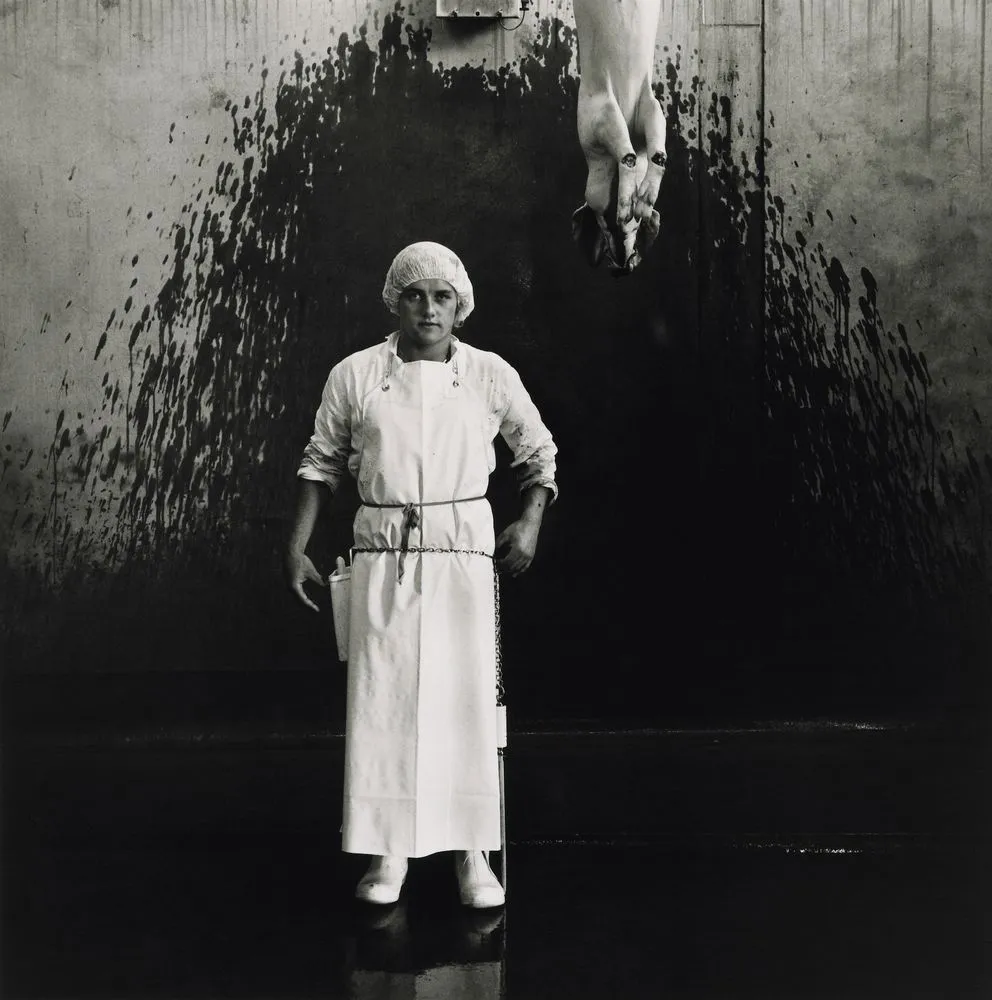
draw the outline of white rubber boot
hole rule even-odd
[[[367,871],[358,884],[355,895],[357,899],[367,902],[382,905],[394,903],[398,900],[407,873],[408,863],[405,857],[388,856],[374,856]]]
[[[503,888],[490,868],[486,854],[481,851],[457,851],[455,855],[456,874],[458,882],[460,899],[463,905],[473,908],[482,909],[504,906],[505,896]]]

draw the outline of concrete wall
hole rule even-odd
[[[376,294],[394,249],[428,231],[464,251],[482,306],[468,335],[519,366],[560,442],[562,494],[531,578],[505,593],[510,658],[542,664],[513,679],[525,715],[916,712],[974,703],[987,636],[986,452],[990,238],[981,3],[913,0],[767,0],[765,27],[721,28],[721,5],[664,0],[657,77],[670,118],[670,171],[662,195],[663,237],[627,282],[585,268],[568,237],[568,216],[580,202],[585,170],[574,134],[576,52],[568,3],[540,0],[517,31],[436,23],[432,3],[182,0],[164,4],[22,0],[0,7],[2,182],[0,193],[0,397],[6,662],[23,671],[321,668],[327,625],[297,615],[278,585],[278,550],[292,496],[292,471],[329,365],[389,331]],[[343,499],[315,545],[326,563],[347,543],[348,499]],[[510,517],[513,483],[496,477],[496,512]]]
[[[112,347],[93,359],[109,316],[131,299],[136,313],[157,290],[174,223],[203,184],[230,155],[231,117],[225,106],[257,94],[266,65],[274,79],[299,52],[311,60],[325,56],[343,34],[366,33],[374,46],[383,20],[396,6],[386,0],[355,2],[175,0],[171,3],[23,1],[5,4],[0,13],[4,166],[0,260],[5,287],[0,306],[0,398],[11,415],[4,435],[20,455],[33,450],[33,460],[22,472],[30,476],[55,436],[56,414],[64,409],[73,431],[104,404],[104,374],[117,381],[128,379],[128,352]],[[456,31],[433,17],[434,3],[414,1],[403,8],[411,23],[432,25],[431,59],[438,63],[502,64],[513,57],[516,32],[476,29]],[[14,495],[40,514],[48,507],[48,478],[37,490]],[[126,410],[118,409],[112,427],[123,432]],[[23,458],[6,473],[19,473]]]

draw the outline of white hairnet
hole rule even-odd
[[[400,295],[405,288],[419,280],[440,279],[448,282],[455,291],[458,301],[454,323],[459,327],[474,308],[473,288],[463,264],[454,252],[439,243],[424,241],[411,244],[399,252],[394,259],[387,273],[382,294],[383,302],[392,313],[397,314]]]

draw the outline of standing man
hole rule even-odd
[[[305,552],[321,506],[347,469],[356,478],[361,502],[355,518],[346,721],[343,851],[373,856],[356,892],[358,899],[383,904],[398,900],[410,858],[453,850],[461,902],[472,907],[502,906],[505,893],[488,864],[487,852],[501,848],[497,742],[495,565],[516,577],[532,563],[545,509],[556,498],[554,442],[515,370],[498,355],[466,345],[453,334],[474,309],[473,289],[461,260],[443,245],[421,241],[397,254],[386,276],[382,299],[400,325],[382,344],[350,355],[331,370],[298,473],[301,489],[285,564],[291,588],[306,606],[318,610],[303,589],[306,582],[325,584]],[[512,451],[522,497],[521,516],[495,537],[491,508],[484,496],[495,464],[494,439],[500,433]]]

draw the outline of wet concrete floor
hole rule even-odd
[[[3,997],[8,998],[410,998],[788,998],[982,1000],[992,995],[989,946],[987,856],[982,845],[853,838],[844,847],[746,841],[510,845],[509,899],[505,911],[470,911],[460,907],[447,854],[414,862],[400,904],[382,909],[353,903],[350,894],[365,862],[307,838],[230,840],[190,837],[179,840],[21,844],[6,852],[3,885]]]
[[[374,998],[555,1000],[668,998],[794,1000],[987,1000],[992,996],[992,944],[987,727],[835,724],[514,733],[507,761],[509,896],[505,911],[471,912],[458,905],[450,855],[414,861],[403,897],[395,908],[362,907],[351,898],[366,859],[339,853],[342,740],[296,727],[157,726],[129,703],[117,730],[83,712],[47,724],[8,702],[0,759],[2,786],[0,989],[5,1000],[171,1000],[219,998]]]

